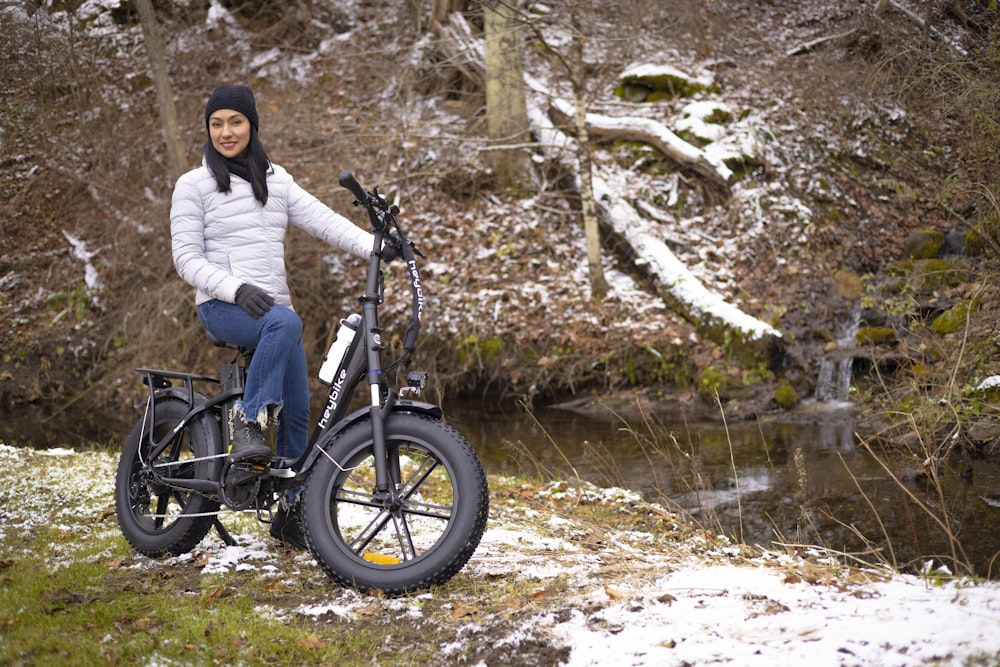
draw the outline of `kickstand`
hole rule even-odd
[[[223,525],[220,520],[216,517],[213,524],[217,531],[220,537],[227,546],[236,546],[236,542],[228,531]]]

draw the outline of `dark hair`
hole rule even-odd
[[[251,184],[254,196],[262,206],[266,204],[268,198],[267,175],[270,169],[270,162],[260,141],[255,127],[251,127],[251,132],[248,147],[245,156],[234,158],[227,158],[219,153],[212,143],[211,138],[206,142],[204,152],[207,166],[215,179],[219,192],[231,193],[231,173],[235,173],[246,180]]]

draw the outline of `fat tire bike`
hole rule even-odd
[[[225,433],[242,392],[253,349],[238,348],[232,363],[221,366],[218,377],[149,368],[136,368],[148,390],[142,416],[130,431],[120,457],[115,480],[115,509],[122,533],[135,551],[154,558],[185,553],[196,547],[214,526],[227,544],[236,543],[219,520],[228,511],[253,511],[261,522],[269,522],[280,493],[300,487],[300,525],[310,551],[323,571],[337,583],[360,590],[402,594],[445,582],[462,569],[479,544],[488,519],[489,489],[481,463],[469,440],[443,420],[441,407],[418,400],[427,381],[427,373],[410,370],[402,387],[392,390],[385,379],[415,347],[425,300],[416,257],[423,257],[399,226],[397,205],[389,205],[376,187],[367,192],[347,170],[338,181],[356,197],[353,205],[365,207],[374,237],[360,309],[342,322],[318,375],[330,388],[323,411],[315,422],[307,449],[296,459],[273,456],[270,461],[230,461],[224,451]],[[377,311],[385,296],[383,263],[388,251],[404,260],[413,306],[400,357],[383,368],[383,335]],[[351,400],[365,382],[369,390],[368,404],[349,413]]]

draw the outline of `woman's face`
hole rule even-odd
[[[231,109],[220,109],[211,114],[209,120],[209,132],[212,143],[216,150],[226,158],[232,158],[243,155],[248,148],[252,126],[248,118],[239,112]]]

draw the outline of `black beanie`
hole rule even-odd
[[[223,84],[214,89],[207,103],[205,113],[206,128],[208,127],[209,119],[212,113],[220,109],[231,109],[242,113],[251,123],[255,131],[259,131],[258,118],[254,96],[249,87]]]

